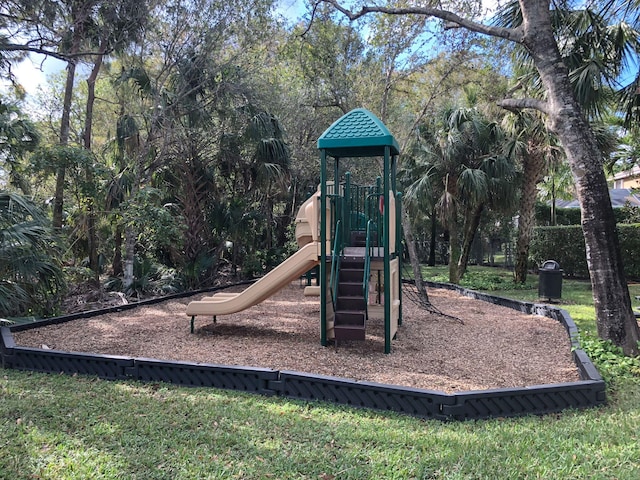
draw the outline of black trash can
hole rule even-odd
[[[560,299],[562,290],[562,277],[563,271],[555,260],[546,260],[539,269],[539,283],[538,294],[539,298],[551,300],[554,299]]]

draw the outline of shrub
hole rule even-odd
[[[545,261],[551,259],[557,261],[564,272],[564,275],[574,277],[589,277],[586,259],[586,252],[582,230],[580,226],[570,225],[572,226],[538,227],[534,230],[534,234],[530,248],[530,259],[534,265],[539,266]]]
[[[582,229],[578,224],[568,226],[546,227],[535,228],[530,250],[530,260],[534,265],[539,266],[546,260],[552,259],[558,262],[566,276],[584,278],[589,277],[586,259],[586,251]],[[621,252],[626,275],[630,279],[640,279],[640,224],[618,224],[618,230]]]
[[[66,286],[64,275],[60,264],[61,250],[58,246],[56,235],[50,227],[46,214],[30,200],[18,194],[0,191],[0,316],[12,317],[36,315],[43,316],[55,314]]]
[[[616,346],[609,340],[603,340],[586,332],[581,335],[580,342],[581,346],[595,364],[605,381],[609,382],[615,379],[635,377],[640,376],[640,358],[625,356],[620,347]]]

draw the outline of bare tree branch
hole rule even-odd
[[[316,5],[322,2],[329,4],[353,21],[358,19],[369,13],[383,13],[391,15],[405,15],[409,14],[431,16],[459,26],[474,32],[502,38],[518,43],[523,43],[523,32],[521,27],[513,28],[505,28],[486,25],[466,19],[450,11],[429,7],[405,7],[401,8],[374,6],[364,6],[357,12],[353,12],[339,4],[337,0],[318,0]]]
[[[309,24],[305,30],[298,36],[303,37],[309,32],[309,30],[312,28],[316,13],[318,7],[320,3],[321,2],[316,2],[313,7]]]
[[[0,51],[25,52],[42,54],[43,55],[52,57],[63,61],[68,62],[83,56],[100,55],[105,55],[110,53],[114,50],[112,48],[105,51],[82,51],[75,53],[63,53],[50,50],[41,47],[37,47],[25,44],[0,44]]]
[[[43,48],[35,47],[27,45],[13,44],[2,44],[0,50],[3,51],[15,51],[35,53],[41,54],[59,59],[65,61],[69,61],[71,55],[68,55],[57,52],[51,51]]]
[[[507,98],[497,102],[498,106],[513,112],[517,112],[523,109],[534,109],[546,114],[550,114],[547,102],[530,98],[517,99],[511,98]]]

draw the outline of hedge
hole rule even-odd
[[[580,208],[556,208],[556,225],[579,225],[581,222],[581,212]],[[624,207],[620,208],[614,208],[614,216],[617,224],[627,224],[636,222],[638,218],[638,211],[640,207]],[[542,226],[549,226],[551,214],[549,205],[539,202],[535,206],[535,212],[536,224]]]
[[[545,260],[554,260],[559,263],[565,276],[581,278],[588,278],[589,276],[586,260],[586,253],[584,239],[581,227],[577,225],[569,225],[567,226],[545,227],[536,227],[530,248],[529,258],[534,267],[540,267]],[[629,280],[640,280],[640,224],[618,224],[618,233],[625,272]]]

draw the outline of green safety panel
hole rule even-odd
[[[375,115],[366,109],[361,108],[352,110],[333,123],[320,137],[317,143],[318,149],[324,149],[328,155],[338,158],[347,157],[384,156],[385,147],[390,147],[390,155],[399,155],[399,145],[387,128]]]

